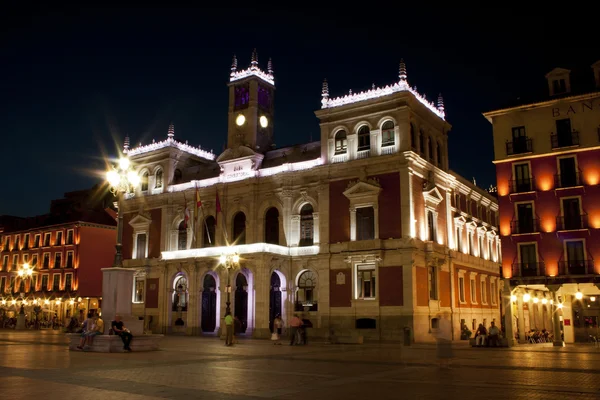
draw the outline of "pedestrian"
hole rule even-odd
[[[281,340],[280,342],[282,332],[283,322],[280,315],[277,315],[274,320],[273,325],[273,332],[271,337],[271,341],[272,339],[274,345],[281,345]]]
[[[234,320],[230,312],[228,312],[224,318],[226,327],[226,341],[225,345],[228,346],[232,346],[233,344],[233,338]]]
[[[295,314],[294,315],[290,322],[290,346],[291,346],[297,343],[297,337],[299,328],[302,326],[302,320],[297,316],[299,315]]]

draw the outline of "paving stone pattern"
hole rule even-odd
[[[295,399],[323,400],[340,399],[478,399],[600,399],[600,349],[588,345],[554,348],[549,345],[529,345],[508,349],[473,349],[461,344],[455,345],[451,369],[438,368],[435,346],[418,345],[407,348],[397,344],[333,345],[313,342],[308,346],[274,346],[269,341],[241,340],[235,347],[225,347],[222,341],[214,338],[184,337],[166,337],[159,352],[121,354],[68,352],[64,335],[52,331],[24,332],[0,330],[0,388],[3,398],[18,399],[96,399],[121,398],[129,400],[148,399],[181,399],[185,398],[234,400],[251,399]]]

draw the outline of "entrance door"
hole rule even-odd
[[[206,275],[203,282],[202,305],[201,328],[203,332],[214,332],[216,328],[216,305],[217,301],[216,288],[216,282],[213,276],[209,275]]]
[[[276,316],[281,314],[281,306],[282,300],[280,287],[281,285],[281,281],[277,273],[273,272],[271,276],[270,300],[269,309],[269,328],[272,333],[273,329],[273,322]]]
[[[234,316],[238,318],[241,323],[239,328],[239,332],[235,333],[245,333],[247,328],[248,312],[248,297],[247,286],[248,286],[246,278],[242,273],[238,273],[236,280],[236,286],[234,302]]]

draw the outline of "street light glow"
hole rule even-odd
[[[120,181],[120,178],[118,172],[115,170],[108,170],[106,174],[106,178],[110,185],[114,187],[118,186]]]
[[[583,294],[579,291],[577,292],[576,292],[575,296],[577,300],[581,300],[583,298]]]
[[[233,262],[237,264],[238,262],[239,264],[240,258],[238,254],[234,254],[233,257]]]
[[[128,157],[121,157],[119,160],[119,166],[122,171],[125,171],[129,169],[130,165],[130,161]]]

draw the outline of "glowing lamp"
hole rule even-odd
[[[221,255],[219,259],[219,260],[221,264],[225,264],[227,259],[226,260],[226,256],[225,255]]]
[[[243,114],[239,114],[236,119],[235,121],[238,126],[241,126],[245,123],[246,119],[244,115]]]
[[[544,305],[548,303],[548,300],[545,298],[542,299],[542,304],[544,304]]]
[[[525,302],[529,302],[531,298],[530,294],[529,293],[525,293],[523,296],[523,301]]]
[[[515,295],[511,295],[510,298],[511,302],[516,302],[517,300],[517,296]]]
[[[583,294],[579,291],[577,292],[576,292],[575,296],[577,300],[581,300],[583,298]]]
[[[596,301],[596,297],[595,296],[591,296],[590,299],[593,303],[594,302]]]
[[[12,305],[15,305],[17,303],[16,300],[12,300]]]
[[[119,160],[119,167],[122,171],[126,171],[128,169],[130,165],[130,161],[128,157],[121,157]]]
[[[130,170],[127,175],[128,180],[130,184],[134,187],[136,187],[138,186],[140,182],[140,178],[139,175],[137,175],[135,171],[131,170]]]
[[[237,264],[238,262],[239,264],[240,258],[238,254],[237,254],[236,253],[233,257],[233,262]]]
[[[107,170],[106,178],[110,185],[115,187],[119,185],[120,181],[120,177],[117,171],[113,170],[109,170],[108,172]]]
[[[560,309],[564,308],[563,307],[563,305],[564,304],[561,303],[557,304],[557,308]]]
[[[536,297],[533,298],[533,303],[536,304],[539,302],[539,299]]]
[[[267,128],[268,126],[268,120],[266,116],[261,116],[259,120],[261,128]]]
[[[72,298],[69,303],[71,304],[69,305],[74,305],[75,302]]]

